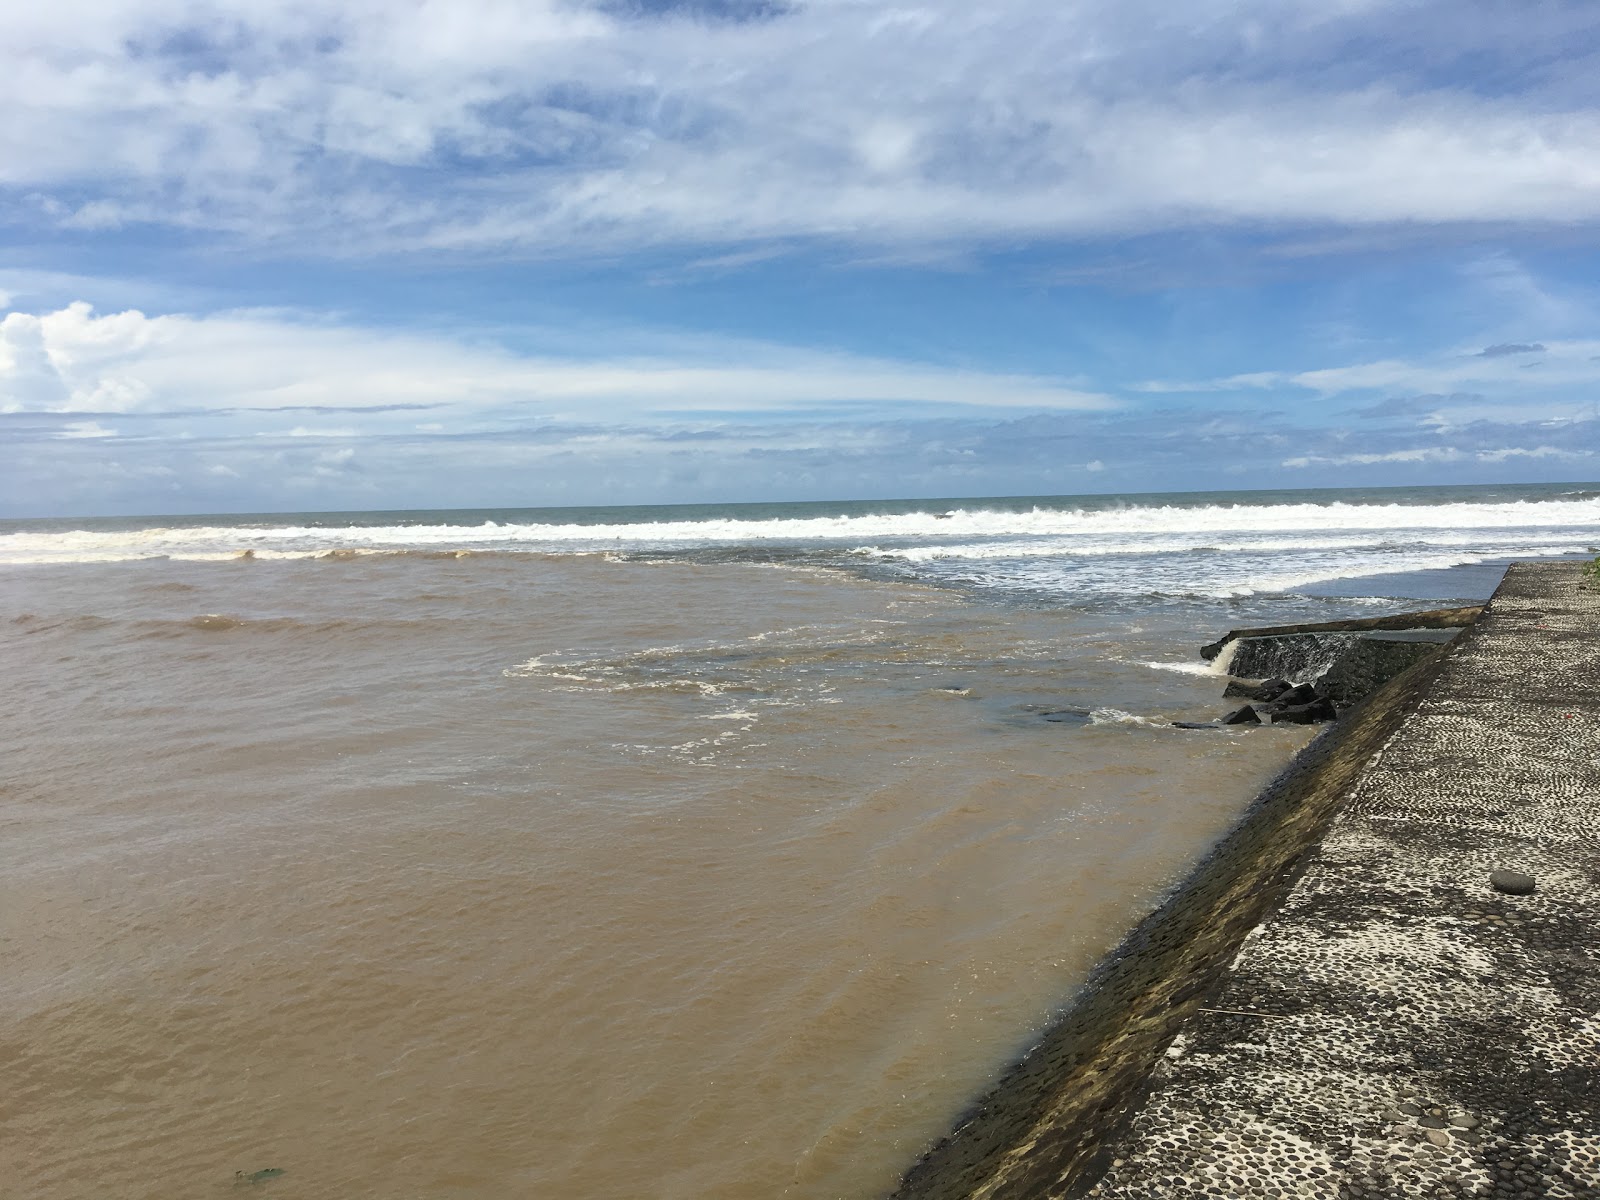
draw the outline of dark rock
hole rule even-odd
[[[1421,1117],[1416,1124],[1425,1128],[1440,1129],[1444,1129],[1448,1127],[1448,1122],[1439,1116],[1429,1115]]]
[[[1284,706],[1297,706],[1309,704],[1316,700],[1318,696],[1316,688],[1307,682],[1290,687],[1273,699],[1275,703]]]
[[[1246,705],[1225,715],[1221,720],[1222,725],[1230,725],[1261,724],[1261,718],[1250,705]]]
[[[1240,680],[1233,680],[1225,687],[1224,698],[1242,698],[1257,702],[1271,702],[1292,686],[1289,682],[1280,678],[1272,678],[1253,684]]]
[[[1337,709],[1326,698],[1318,698],[1309,703],[1273,707],[1270,711],[1270,720],[1274,723],[1308,724],[1332,720],[1337,717]]]
[[[1517,895],[1532,894],[1535,890],[1535,879],[1524,873],[1507,869],[1497,869],[1490,873],[1490,882],[1494,889],[1503,893]]]
[[[1269,713],[1269,719],[1271,723],[1306,724],[1314,723],[1315,719],[1308,712],[1310,705],[1298,705],[1285,708],[1274,708]]]
[[[1172,727],[1183,729],[1202,730],[1215,730],[1223,727],[1219,724],[1214,722],[1210,723],[1201,722],[1179,721],[1171,722]]]

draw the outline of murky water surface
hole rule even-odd
[[[272,561],[79,563],[0,572],[0,650],[7,693],[0,849],[0,939],[6,962],[0,1018],[0,1180],[18,1198],[201,1198],[257,1188],[282,1200],[355,1196],[695,1200],[879,1196],[1076,987],[1090,967],[1308,735],[1293,729],[1184,733],[1156,722],[1220,712],[1218,679],[1147,664],[1192,662],[1199,631],[1178,615],[1140,618],[978,603],[958,592],[768,565],[517,555]]]
[[[1178,731],[1167,722],[1220,715],[1222,679],[1202,673],[1194,649],[1231,626],[1366,615],[1482,597],[1507,556],[1594,554],[1600,499],[1593,484],[1514,487],[577,510],[344,514],[0,522],[0,1171],[0,1194],[36,1200],[205,1198],[259,1189],[283,1200],[407,1197],[461,1200],[867,1200],[879,1196],[1072,995],[1095,962],[1219,834],[1309,734],[1296,728]]]

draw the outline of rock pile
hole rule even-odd
[[[1283,678],[1272,678],[1255,685],[1236,681],[1229,684],[1223,695],[1230,697],[1243,697],[1255,701],[1229,713],[1220,720],[1223,725],[1249,724],[1274,723],[1308,724],[1336,719],[1338,710],[1332,699],[1320,693],[1313,683],[1293,684]]]

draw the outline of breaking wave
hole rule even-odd
[[[1457,491],[1430,504],[1421,490],[1404,503],[1350,500],[1265,502],[1246,498],[1232,503],[1038,503],[977,502],[947,510],[902,511],[907,503],[841,505],[847,512],[823,513],[820,505],[755,506],[687,517],[680,510],[628,511],[639,519],[618,520],[603,510],[584,510],[573,520],[562,510],[507,510],[479,520],[476,514],[367,515],[363,518],[215,519],[207,523],[91,523],[68,529],[58,522],[16,523],[0,535],[0,566],[166,559],[197,561],[311,559],[518,557],[594,555],[606,558],[766,563],[828,567],[994,592],[1088,599],[1110,595],[1221,598],[1283,593],[1333,579],[1433,570],[1510,558],[1592,553],[1600,539],[1600,492],[1570,491],[1507,499],[1505,489],[1473,499]]]

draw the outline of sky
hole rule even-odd
[[[0,517],[1006,495],[1593,480],[1600,475],[1600,31],[1591,0],[1185,0],[516,0],[54,0],[0,12]]]

